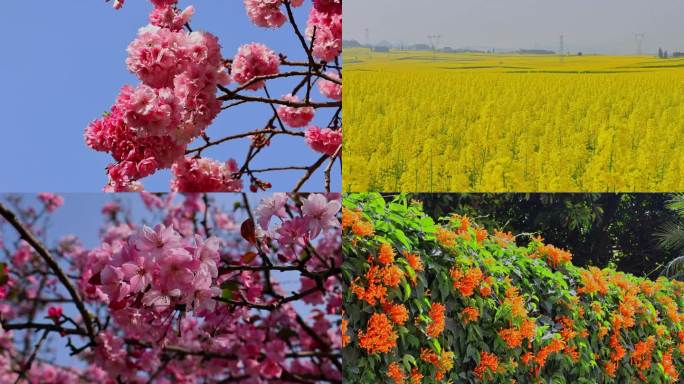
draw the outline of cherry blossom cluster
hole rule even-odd
[[[0,252],[8,257],[0,257],[0,383],[27,380],[32,383],[184,383],[203,382],[288,383],[341,382],[339,313],[342,297],[338,279],[341,263],[340,194],[272,194],[253,207],[248,196],[239,194],[151,194],[143,191],[140,196],[148,212],[140,212],[128,196],[115,197],[101,208],[104,223],[99,234],[101,245],[88,249],[76,236],[66,235],[50,248],[44,238],[52,212],[47,210],[46,196],[29,196],[0,198]],[[80,368],[52,363],[46,348],[61,354],[70,354],[86,363]],[[50,193],[50,201],[63,198]]]
[[[342,48],[342,0],[311,0],[306,27],[299,29],[292,9],[304,7],[306,0],[243,0],[247,15],[256,26],[276,29],[290,22],[308,60],[304,62],[294,62],[261,43],[248,43],[239,47],[234,58],[223,58],[218,38],[210,33],[191,30],[190,20],[195,11],[193,5],[182,9],[176,0],[150,0],[153,6],[149,19],[150,24],[140,29],[137,37],[128,47],[127,67],[142,82],[135,86],[124,85],[110,110],[103,117],[92,122],[85,131],[85,142],[91,149],[109,153],[115,161],[107,167],[109,181],[104,191],[141,191],[145,187],[138,181],[161,169],[172,168],[171,190],[185,192],[235,192],[243,190],[243,177],[248,177],[250,190],[266,190],[272,185],[259,175],[268,172],[302,169],[306,172],[293,190],[298,190],[327,159],[330,165],[325,170],[327,191],[333,164],[341,155],[341,66],[338,61]],[[311,166],[272,167],[255,171],[250,165],[259,152],[270,145],[273,137],[281,135],[300,137],[312,150],[322,154],[321,159]],[[209,137],[207,129],[221,111],[236,107],[245,103],[269,103],[274,114],[262,129],[249,128],[248,132],[214,140]],[[202,156],[203,151],[227,141],[250,138],[246,159],[240,166],[232,159],[213,160]],[[272,80],[297,77],[301,79],[290,93],[274,99],[268,91],[267,83]],[[311,124],[318,111],[327,108],[336,109],[327,128]],[[311,91],[316,86],[321,95],[333,101],[318,102],[312,99]],[[124,5],[124,0],[115,0],[112,5],[118,10]],[[265,92],[265,97],[254,96],[250,93]],[[232,82],[237,84],[234,89],[227,88]],[[194,148],[188,148],[194,143],[202,143]]]
[[[140,309],[160,312],[181,305],[186,306],[194,311],[213,310],[215,305],[214,296],[220,295],[220,289],[216,286],[219,240],[215,236],[205,240],[197,235],[190,244],[184,244],[183,238],[172,228],[159,224],[154,229],[144,225],[131,236],[128,243],[124,244],[115,253],[106,256],[109,260],[104,268],[98,272],[102,291],[106,294],[110,309],[118,311],[132,309],[135,315],[141,316]],[[98,257],[112,248],[108,247],[98,253]]]
[[[167,168],[184,155],[186,146],[202,133],[220,111],[220,104],[216,96],[216,85],[229,83],[230,79],[223,62],[217,37],[205,32],[187,32],[182,29],[194,11],[191,6],[182,11],[175,7],[175,1],[154,0],[154,9],[150,15],[150,25],[140,29],[137,37],[128,48],[127,66],[143,83],[135,87],[125,86],[121,91],[112,110],[101,119],[94,122],[85,130],[86,143],[93,149],[110,152],[117,162],[108,168],[110,180],[107,190],[112,191],[136,190],[141,188],[137,180],[153,173],[158,169]]]

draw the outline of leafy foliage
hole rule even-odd
[[[676,382],[684,361],[683,300],[684,283],[661,278],[653,281],[610,269],[580,268],[572,265],[570,252],[544,243],[541,237],[488,231],[465,216],[452,215],[436,222],[423,213],[421,205],[401,195],[388,202],[378,194],[348,194],[343,201],[343,277],[345,286],[343,322],[344,372],[347,381],[358,383],[478,383],[482,382],[521,383],[616,383],[637,382],[660,383]],[[523,238],[530,240],[526,245],[518,245]]]
[[[453,212],[476,217],[478,222],[489,228],[500,228],[517,233],[541,233],[551,244],[561,244],[572,252],[575,265],[604,267],[614,265],[616,269],[638,275],[653,273],[679,255],[675,249],[664,249],[660,246],[657,235],[658,229],[671,222],[676,224],[679,217],[668,205],[673,196],[669,194],[537,194],[416,194],[411,196],[423,203],[426,213],[434,218]]]
[[[667,207],[678,215],[676,218],[663,224],[660,229],[657,235],[663,248],[673,250],[680,250],[684,248],[684,194],[675,194],[668,202]]]

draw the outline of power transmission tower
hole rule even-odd
[[[635,36],[635,40],[637,47],[637,55],[642,55],[643,40],[645,39],[645,34],[643,33],[637,33],[633,36]]]
[[[560,36],[560,48],[559,52],[560,56],[560,62],[562,63],[564,60],[564,37],[562,33]]]
[[[370,35],[369,28],[365,28],[365,39],[366,45],[369,49],[369,54],[372,59],[372,50],[373,50],[370,44]]]
[[[441,40],[441,35],[429,35],[427,37],[430,42],[432,48],[433,54],[433,61],[437,60],[436,59],[436,51],[439,44],[440,38]]]

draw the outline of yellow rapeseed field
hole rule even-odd
[[[558,56],[459,54],[395,51],[370,55],[367,50],[351,49],[344,51],[344,107],[345,129],[343,179],[344,191],[473,191],[492,192],[515,191],[684,191],[684,59],[660,59],[652,57],[568,56],[561,61]]]

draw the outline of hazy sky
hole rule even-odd
[[[566,50],[573,51],[631,54],[637,51],[634,33],[644,33],[643,52],[656,52],[659,46],[671,51],[684,51],[684,1],[679,0],[348,0],[344,4],[344,38],[365,42],[365,28],[369,29],[371,42],[376,43],[384,39],[394,43],[427,43],[427,35],[442,35],[440,46],[512,49],[531,48],[558,49],[560,35],[564,33]]]

